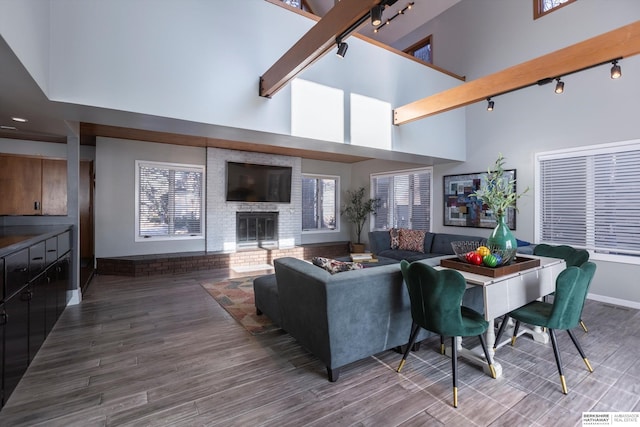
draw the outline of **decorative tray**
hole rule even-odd
[[[540,259],[536,259],[518,256],[512,260],[510,264],[494,268],[471,264],[463,261],[456,257],[444,259],[441,259],[440,266],[482,275],[492,277],[498,277],[519,272],[531,268],[536,267],[540,265]]]

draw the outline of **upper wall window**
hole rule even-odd
[[[337,230],[337,224],[339,200],[338,201],[339,189],[339,177],[333,176],[325,176],[303,175],[302,182],[302,228],[303,232],[314,231],[330,231]]]
[[[433,63],[432,52],[432,36],[430,35],[424,39],[404,50],[404,52],[415,57],[420,60],[424,62],[432,64]]]
[[[185,165],[155,162],[136,161],[136,210],[135,241],[144,241],[149,239],[204,238],[203,210],[204,178],[204,166],[194,165]]]
[[[534,19],[539,18],[549,13],[567,5],[576,1],[577,0],[533,0],[534,14]]]
[[[305,0],[282,0],[283,2],[284,3],[290,6],[309,12],[313,13],[313,12],[309,6],[308,2]]]

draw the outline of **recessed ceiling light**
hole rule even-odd
[[[0,129],[7,130],[17,130],[17,128],[13,126],[0,125]]]
[[[16,122],[24,123],[28,121],[27,119],[19,117],[12,117],[12,120]]]

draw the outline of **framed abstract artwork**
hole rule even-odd
[[[482,200],[472,196],[475,191],[480,189],[486,179],[487,172],[475,173],[443,176],[444,188],[444,209],[443,222],[445,226],[475,227],[478,228],[494,228],[497,224],[494,214]],[[516,230],[516,221],[515,208],[511,207],[507,211],[505,220],[508,226],[511,230]],[[504,176],[506,180],[513,180],[515,188],[516,169],[504,170]]]

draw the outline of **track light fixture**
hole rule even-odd
[[[374,33],[378,33],[378,32],[383,26],[388,25],[396,18],[401,15],[405,14],[405,12],[412,9],[414,2],[409,2],[405,7],[398,10],[394,15],[389,18],[383,23],[381,19],[378,23],[374,23],[374,11],[375,7],[371,10],[372,24],[375,27],[373,31]],[[387,0],[386,2],[382,2],[382,4],[390,6],[394,4],[397,0]],[[382,11],[384,8],[384,6],[380,6],[381,10],[380,19],[382,16]]]
[[[338,41],[337,42],[338,49],[336,55],[341,58],[344,58],[348,48],[348,44],[346,42]]]
[[[494,107],[494,101],[491,100],[491,98],[487,98],[488,103],[487,107],[487,111],[493,111]]]
[[[622,75],[621,68],[618,64],[618,60],[614,60],[613,62],[612,60],[612,66],[610,75],[611,79],[617,79],[621,77]]]
[[[376,27],[380,25],[382,21],[382,18],[384,6],[380,4],[373,7],[370,12],[371,16],[371,24]]]
[[[564,82],[562,82],[560,77],[558,77],[557,79],[556,77],[557,84],[556,82],[555,92],[556,94],[560,94],[564,92]]]

